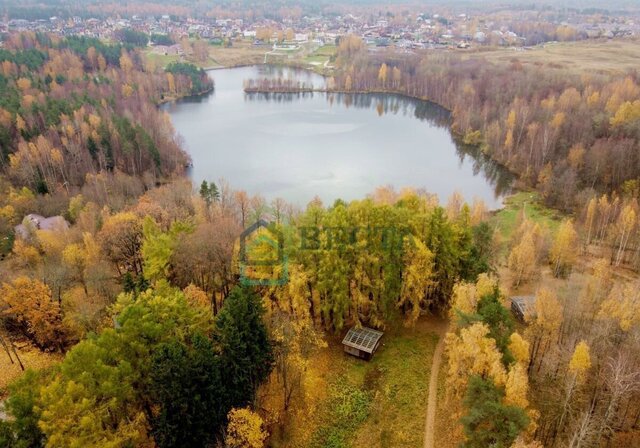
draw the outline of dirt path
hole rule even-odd
[[[440,367],[444,348],[444,337],[448,328],[448,322],[444,320],[439,320],[435,329],[440,338],[433,355],[429,386],[428,400],[428,404],[426,416],[425,427],[424,448],[434,448],[435,419],[437,406],[438,380]]]

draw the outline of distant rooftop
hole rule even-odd
[[[27,238],[29,235],[29,230],[26,225],[30,225],[34,230],[46,230],[50,231],[61,230],[65,230],[69,228],[69,223],[61,216],[55,216],[47,218],[36,214],[29,214],[24,218],[23,223],[15,227],[15,233],[23,238]]]

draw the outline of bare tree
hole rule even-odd
[[[621,402],[624,397],[628,397],[640,390],[640,373],[635,365],[631,362],[630,357],[626,352],[619,351],[617,355],[608,359],[606,370],[605,384],[609,392],[606,407],[600,424],[597,431],[597,438],[604,436],[609,436],[614,430],[615,421]]]
[[[593,405],[590,409],[584,411],[573,433],[569,442],[568,448],[580,448],[585,446],[593,436],[596,431],[595,425],[593,419]]]

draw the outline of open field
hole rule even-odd
[[[191,63],[199,67],[206,68],[231,67],[241,65],[258,64],[263,62],[265,52],[269,51],[269,47],[254,47],[250,41],[238,41],[233,43],[233,47],[227,47],[220,45],[209,45],[209,56],[206,61],[197,61],[192,56],[174,55],[166,55],[155,53],[152,48],[145,49],[144,52],[148,61],[153,64],[160,67],[164,67],[170,63],[178,61]]]
[[[330,45],[323,46],[310,53],[306,51],[293,51],[290,58],[285,50],[276,55],[272,54],[270,46],[254,46],[250,40],[233,41],[233,46],[209,45],[209,56],[206,61],[197,61],[192,56],[174,55],[166,55],[155,53],[151,47],[144,50],[148,63],[155,67],[165,67],[172,62],[187,62],[203,68],[215,68],[232,67],[245,65],[262,64],[265,60],[265,54],[269,53],[268,62],[306,67],[319,73],[324,73],[331,68],[326,66],[337,51],[337,47]]]
[[[423,446],[425,419],[432,357],[438,338],[434,332],[436,320],[423,317],[412,330],[404,327],[386,331],[381,347],[370,362],[359,360],[343,353],[340,338],[331,338],[328,348],[324,349],[313,358],[308,373],[307,384],[313,388],[313,393],[308,395],[303,409],[292,412],[287,431],[279,439],[270,441],[274,447],[340,448],[355,447],[379,448],[394,447],[419,448]]]
[[[553,43],[537,46],[529,50],[516,50],[512,48],[481,50],[471,54],[480,55],[493,62],[500,63],[509,63],[517,61],[524,65],[529,64],[540,65],[556,69],[567,69],[577,74],[586,73],[625,73],[631,70],[637,70],[640,57],[640,44],[639,40],[621,39],[615,40],[593,40],[574,42]]]
[[[524,65],[537,65],[553,70],[567,70],[577,75],[585,73],[625,73],[637,69],[640,58],[640,41],[629,39],[617,39],[613,40],[591,40],[585,41],[549,43],[528,49],[502,48],[477,48],[466,53],[469,58],[482,57],[491,62],[507,64],[518,62]],[[158,65],[165,66],[169,63],[178,60],[192,63],[204,68],[228,67],[264,63],[264,54],[272,50],[269,46],[254,46],[250,40],[233,41],[233,46],[209,45],[209,58],[205,61],[195,61],[191,56],[167,56],[153,53],[151,49],[144,50],[149,60]],[[322,72],[325,65],[336,52],[336,47],[332,45],[325,45],[308,54],[296,54],[291,58],[274,56],[272,61],[280,59],[287,64],[298,64]]]

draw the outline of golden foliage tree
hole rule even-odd
[[[526,331],[529,338],[532,342],[531,361],[532,365],[535,361],[544,354],[554,338],[556,338],[563,321],[563,309],[554,291],[544,288],[537,291],[535,302],[535,315],[525,316],[529,322],[529,326]]]
[[[574,228],[573,224],[571,220],[565,220],[560,225],[554,239],[550,252],[550,260],[552,265],[552,269],[555,277],[565,276],[571,269],[576,260],[578,254],[576,250],[577,244],[577,233]]]
[[[510,335],[510,341],[508,347],[510,351],[513,355],[517,361],[523,364],[528,365],[530,358],[530,346],[529,342],[525,339],[519,334],[519,333],[515,332]]]
[[[56,347],[61,348],[64,344],[64,335],[65,331],[62,321],[62,315],[59,303],[52,300],[51,290],[44,283],[22,276],[9,283],[4,283],[0,289],[0,306],[3,310],[1,314],[14,319],[24,327],[26,333],[33,338],[40,347]]]
[[[629,240],[636,225],[637,219],[636,213],[633,207],[628,205],[623,208],[620,214],[617,222],[618,234],[617,240],[618,244],[618,249],[615,256],[615,265],[619,266],[624,256]]]
[[[627,332],[631,330],[634,326],[640,325],[640,294],[638,294],[638,285],[631,283],[623,286],[617,285],[612,289],[608,297],[601,305],[598,315],[599,319],[613,319],[622,331]]]
[[[526,409],[529,405],[529,402],[527,396],[529,388],[529,383],[526,366],[520,363],[516,363],[508,370],[505,386],[505,403]]]
[[[475,285],[471,283],[461,282],[454,285],[452,299],[452,305],[449,311],[449,317],[451,324],[455,326],[458,319],[458,312],[466,314],[473,314],[476,310],[478,296]]]
[[[589,202],[587,207],[587,211],[585,223],[587,230],[586,245],[589,245],[591,243],[592,233],[593,228],[597,209],[597,200],[594,196]]]
[[[581,382],[585,380],[587,372],[591,367],[591,360],[590,351],[589,347],[585,341],[581,341],[576,347],[570,361],[569,366],[569,371],[577,377],[579,382]]]
[[[536,263],[536,249],[532,233],[530,231],[524,234],[519,244],[514,247],[511,252],[508,259],[508,266],[513,278],[513,284],[517,287],[522,283],[531,279],[535,271]]]
[[[492,379],[496,385],[505,385],[507,376],[502,360],[502,355],[498,349],[495,340],[488,336],[490,331],[486,324],[476,323],[469,327],[461,329],[460,334],[448,333],[445,340],[445,346],[448,362],[447,377],[446,381],[448,393],[455,397],[461,397],[466,389],[468,379],[472,374]]]
[[[514,443],[511,447],[512,448],[543,448],[543,446],[540,442],[536,441],[527,442],[523,437],[519,437]]]
[[[433,255],[423,242],[417,239],[406,237],[404,243],[406,249],[405,256],[405,262],[406,266],[402,273],[402,287],[398,307],[409,309],[405,323],[408,327],[414,325],[420,314],[421,304],[425,300],[427,293],[427,288],[433,283]]]
[[[383,87],[385,87],[387,82],[388,72],[388,68],[385,62],[380,67],[379,71],[378,72],[378,80],[382,86]]]
[[[195,307],[200,307],[206,309],[211,309],[211,300],[207,293],[198,287],[190,283],[183,291],[186,299],[189,304]]]
[[[541,288],[536,295],[535,310],[536,315],[533,319],[533,324],[540,327],[546,334],[555,334],[559,329],[563,320],[563,310],[555,292],[545,288]]]
[[[259,415],[247,408],[234,408],[229,412],[228,417],[229,422],[226,429],[225,442],[225,447],[230,448],[262,448],[267,437],[267,433],[263,430],[263,420]]]
[[[121,212],[107,218],[101,230],[98,235],[98,239],[107,257],[114,265],[120,276],[130,271],[136,275],[142,273],[142,261],[140,252],[142,243],[142,224],[139,218],[133,212]]]

